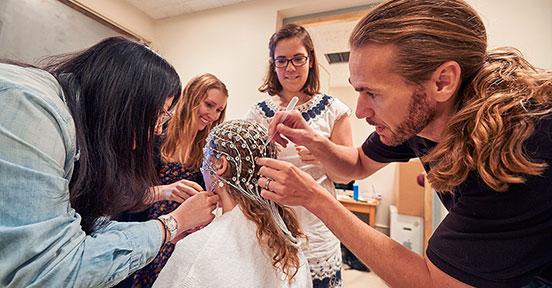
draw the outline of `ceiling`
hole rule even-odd
[[[354,27],[359,20],[373,4],[368,5],[359,6],[337,10],[293,17],[284,19],[284,23],[296,23],[305,27],[309,32],[313,40],[316,52],[321,69],[321,80],[329,79],[329,87],[345,87],[349,86],[348,80],[349,76],[348,63],[329,64],[323,54],[349,51],[348,42],[348,38]],[[126,0],[127,2],[136,7],[151,17],[156,20],[211,9],[232,5],[253,0]]]
[[[175,16],[179,15],[192,13],[204,10],[212,9],[231,5],[243,2],[253,1],[251,0],[125,0],[129,3],[145,13],[152,18],[156,20]]]

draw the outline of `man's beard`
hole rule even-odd
[[[400,145],[420,132],[434,119],[436,112],[436,102],[429,98],[425,92],[421,90],[413,91],[409,108],[408,115],[404,121],[399,124],[397,128],[391,131],[392,135],[388,139],[385,144],[391,146],[395,146]]]

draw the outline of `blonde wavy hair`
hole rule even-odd
[[[223,122],[225,117],[226,105],[223,109],[218,120],[209,125],[201,131],[198,131],[197,115],[201,102],[207,98],[207,92],[211,89],[217,89],[221,91],[228,97],[228,92],[225,84],[212,74],[207,73],[196,77],[190,80],[184,89],[180,98],[175,108],[175,113],[168,123],[166,136],[161,147],[161,156],[164,161],[174,161],[181,162],[187,167],[197,170],[200,168],[203,156],[203,148],[207,137],[211,128]]]
[[[483,181],[495,191],[505,192],[511,184],[525,183],[525,175],[541,175],[547,165],[536,159],[530,159],[522,145],[532,134],[539,119],[552,112],[552,73],[532,67],[518,51],[512,48],[502,48],[487,52],[487,41],[485,28],[476,11],[462,0],[442,0],[437,2],[430,0],[392,0],[379,5],[360,21],[350,37],[350,47],[359,48],[369,43],[394,44],[399,51],[394,64],[397,73],[410,83],[420,84],[429,79],[433,71],[446,61],[456,61],[461,67],[461,84],[455,99],[456,114],[451,118],[436,147],[421,159],[432,166],[427,176],[436,191],[452,192],[454,188],[464,182],[471,171],[477,172]]]
[[[245,216],[256,224],[257,228],[256,235],[258,240],[263,247],[271,252],[272,264],[275,268],[281,269],[290,282],[297,273],[300,263],[298,256],[298,248],[290,243],[286,236],[281,233],[278,226],[269,210],[255,203],[241,194],[237,193],[231,193],[233,199],[237,202]],[[303,233],[293,211],[289,208],[278,204],[276,204],[279,210],[281,216],[289,231],[296,237],[304,237]]]

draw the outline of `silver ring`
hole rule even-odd
[[[265,190],[269,190],[270,191],[269,187],[270,183],[272,180],[273,179],[268,178],[267,179],[264,186]]]

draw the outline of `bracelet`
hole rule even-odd
[[[169,213],[169,214],[162,215],[157,218],[164,223],[166,230],[168,238],[169,239],[165,242],[168,242],[176,238],[178,230],[178,223],[174,217]]]

